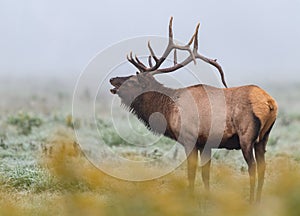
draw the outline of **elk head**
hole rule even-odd
[[[117,94],[121,99],[123,104],[130,106],[132,101],[140,95],[146,92],[152,91],[156,90],[162,86],[159,82],[157,82],[151,73],[138,73],[135,75],[123,77],[115,77],[110,79],[110,83],[114,86],[114,88],[110,90],[112,94]]]
[[[200,59],[216,67],[220,74],[223,85],[227,88],[227,84],[226,84],[223,71],[220,65],[218,64],[216,59],[210,59],[198,53],[198,32],[200,24],[197,25],[195,32],[188,43],[185,45],[179,45],[174,43],[173,36],[172,25],[173,17],[171,17],[169,24],[169,41],[167,46],[162,56],[159,58],[156,56],[149,42],[148,41],[148,46],[150,53],[148,60],[149,68],[135,56],[134,58],[131,51],[129,56],[127,56],[127,60],[135,66],[139,71],[134,75],[122,77],[115,77],[110,79],[110,83],[115,87],[109,91],[113,94],[117,94],[121,98],[123,103],[127,104],[131,101],[137,96],[143,92],[157,88],[162,85],[155,80],[154,75],[162,73],[166,73],[171,72],[183,67],[188,64],[193,60],[196,65],[196,59]],[[170,67],[166,68],[159,68],[172,51],[174,51],[174,65]],[[177,50],[181,50],[186,51],[190,54],[186,59],[179,63],[177,61]],[[193,42],[193,49],[190,47]],[[155,64],[151,63],[154,59]]]

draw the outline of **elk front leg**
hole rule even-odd
[[[202,180],[204,184],[205,188],[205,189],[209,190],[209,182],[210,174],[211,156],[211,149],[200,149],[201,156],[200,154],[201,159],[202,175]]]
[[[187,170],[188,174],[189,188],[192,193],[194,191],[194,187],[196,172],[198,161],[198,151],[196,147],[194,147],[190,152],[187,148],[185,149],[187,157],[187,164],[188,168]]]

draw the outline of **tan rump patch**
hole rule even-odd
[[[250,91],[249,94],[249,99],[251,103],[254,115],[260,120],[261,124],[261,131],[259,135],[259,139],[261,140],[274,122],[277,116],[277,104],[276,102],[269,94],[259,87],[253,86]]]

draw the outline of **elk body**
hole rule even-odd
[[[111,92],[118,95],[123,103],[150,129],[156,133],[162,134],[181,143],[185,149],[187,157],[189,187],[193,191],[199,152],[201,157],[202,165],[202,178],[205,188],[209,189],[209,177],[211,161],[211,148],[241,149],[248,166],[248,170],[250,178],[250,202],[254,201],[254,191],[257,171],[258,177],[256,200],[260,200],[264,180],[265,168],[265,156],[266,146],[270,132],[277,116],[277,105],[274,99],[258,86],[250,85],[231,88],[227,88],[222,69],[217,62],[200,55],[197,50],[198,46],[197,34],[199,25],[189,43],[183,46],[173,44],[172,23],[172,17],[169,28],[169,44],[161,58],[157,58],[149,44],[151,55],[149,59],[150,67],[146,67],[136,56],[133,60],[132,55],[127,59],[141,71],[135,75],[111,78],[110,82],[114,87]],[[199,58],[217,67],[222,77],[222,81],[226,88],[218,88],[201,84],[184,88],[176,89],[167,88],[154,78],[155,74],[170,72],[184,66],[197,58]],[[178,65],[174,52],[174,67],[159,69],[159,67],[173,49],[190,51],[190,56]],[[210,133],[214,126],[213,122],[218,122],[217,133],[222,135],[219,139]],[[155,59],[156,65],[152,65],[151,59]],[[194,50],[189,48],[194,41]]]

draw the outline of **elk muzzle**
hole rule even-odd
[[[128,76],[124,77],[116,77],[112,78],[109,80],[112,86],[113,84],[114,88],[110,89],[110,92],[113,94],[117,94],[118,91],[122,84],[132,76]]]

